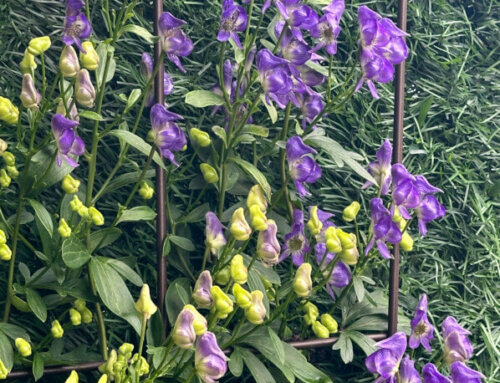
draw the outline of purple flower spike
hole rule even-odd
[[[325,13],[320,19],[318,23],[311,28],[311,36],[318,39],[318,43],[314,49],[316,51],[324,47],[328,54],[333,55],[337,53],[337,38],[341,29],[339,25],[340,20],[345,8],[344,0],[333,0],[328,6],[323,9]]]
[[[322,173],[319,165],[307,154],[313,154],[317,153],[314,149],[306,145],[299,136],[293,136],[287,142],[286,147],[286,151],[289,167],[289,172],[291,177],[294,182],[298,192],[301,197],[309,195],[303,183],[313,183],[319,179]]]
[[[62,40],[66,45],[71,45],[75,43],[81,51],[85,53],[85,51],[82,46],[81,41],[88,38],[92,32],[92,29],[90,23],[85,15],[80,11],[75,11],[77,9],[69,9],[70,16],[66,16],[65,23]]]
[[[187,141],[184,133],[174,121],[182,118],[182,116],[176,114],[168,111],[162,104],[156,104],[151,108],[150,117],[156,146],[160,149],[162,155],[178,167],[177,161],[176,163],[173,151],[174,152],[179,151],[186,145]]]
[[[371,162],[368,166],[368,171],[376,180],[378,185],[381,189],[381,194],[384,195],[388,194],[390,184],[392,179],[391,172],[392,146],[389,140],[387,138],[380,148],[376,153],[377,161]],[[368,181],[363,186],[364,189],[374,184]]]
[[[275,0],[275,3],[283,19],[287,21],[290,26],[295,37],[302,41],[302,34],[300,30],[310,30],[319,22],[319,18],[315,11],[309,5],[301,4],[301,0]]]
[[[409,340],[409,344],[410,348],[415,349],[421,344],[426,350],[430,352],[431,348],[429,342],[434,338],[433,334],[434,328],[428,320],[427,315],[427,311],[428,307],[427,298],[426,294],[423,294],[416,308],[416,312],[414,317],[411,322],[411,327],[412,331]]]
[[[289,234],[285,235],[285,242],[283,247],[283,251],[279,259],[279,263],[291,255],[294,265],[298,267],[304,262],[304,256],[309,250],[309,245],[304,228],[304,216],[302,211],[296,208],[293,213],[293,217],[291,231]]]
[[[170,12],[164,12],[160,18],[159,22],[160,38],[163,50],[167,55],[168,59],[176,65],[182,72],[186,72],[181,63],[179,57],[183,57],[187,56],[192,52],[193,44],[191,39],[179,28],[187,22],[176,18]]]
[[[79,122],[68,119],[61,114],[57,114],[52,117],[51,123],[52,131],[55,138],[58,149],[57,162],[58,166],[61,166],[63,158],[71,167],[76,167],[79,165],[72,156],[78,157],[84,154],[85,149],[85,145],[82,139],[75,133],[74,129],[78,124]]]
[[[402,234],[400,230],[399,225],[392,220],[393,216],[389,210],[384,206],[383,201],[379,198],[373,198],[370,203],[371,211],[371,219],[373,223],[374,237],[370,242],[365,250],[365,256],[370,251],[375,242],[381,255],[385,258],[390,259],[391,255],[385,242],[389,242],[393,244],[398,243],[401,241]]]
[[[423,382],[426,383],[452,383],[451,380],[439,373],[439,372],[433,363],[429,363],[424,366],[423,371]]]
[[[206,218],[206,226],[205,230],[206,238],[206,245],[210,250],[213,255],[217,255],[218,251],[226,244],[226,240],[224,236],[223,229],[222,225],[217,216],[212,212],[207,212],[205,216]]]
[[[140,71],[147,82],[151,79],[153,72],[153,61],[150,55],[146,53],[143,53],[141,59]],[[169,95],[173,92],[174,84],[170,76],[164,71],[164,95]],[[154,102],[154,83],[150,88],[147,97],[146,106],[151,107]]]
[[[445,359],[448,364],[451,364],[456,361],[464,362],[472,357],[473,347],[467,336],[471,334],[471,333],[460,326],[454,317],[450,316],[441,323],[444,340],[444,349]]]
[[[365,363],[366,366],[369,371],[381,375],[377,382],[381,382],[385,380],[386,382],[395,383],[396,381],[396,375],[398,371],[400,363],[407,346],[406,336],[404,332],[397,332],[389,338],[375,344],[375,346],[379,349],[366,358]]]
[[[399,372],[400,376],[400,383],[421,383],[421,379],[419,374],[417,370],[416,370],[414,366],[415,362],[408,357],[410,356],[406,356],[401,363]]]
[[[223,0],[222,11],[220,26],[217,38],[218,41],[224,42],[232,38],[238,47],[242,48],[239,38],[236,32],[240,32],[245,30],[247,26],[248,17],[245,9],[241,6],[235,4],[233,0]]]
[[[197,342],[195,354],[195,367],[198,374],[204,383],[214,383],[225,375],[227,368],[227,363],[225,355],[218,345],[215,335],[211,332],[208,331],[200,336]]]
[[[485,379],[485,376],[479,372],[471,369],[466,366],[461,362],[455,362],[450,366],[451,376],[453,383],[480,383],[481,379]]]

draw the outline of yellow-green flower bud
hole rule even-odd
[[[89,324],[91,323],[93,319],[93,315],[91,310],[85,307],[81,312],[82,320],[84,324]]]
[[[259,184],[255,184],[250,190],[247,199],[247,207],[250,209],[252,206],[257,205],[260,210],[264,213],[266,212],[268,204],[262,188]]]
[[[80,70],[80,66],[77,54],[73,47],[70,45],[64,47],[61,53],[59,64],[59,68],[61,72],[64,77],[75,77]]]
[[[0,260],[7,261],[9,261],[10,260],[12,256],[12,252],[8,245],[6,244],[0,244]]]
[[[77,373],[74,369],[70,374],[68,378],[66,379],[65,383],[77,383],[79,382],[79,378]]]
[[[4,364],[2,360],[0,360],[0,380],[6,379],[8,374],[9,374],[9,371]]]
[[[307,226],[312,235],[317,235],[321,232],[323,225],[322,221],[319,219],[318,214],[318,207],[316,206],[312,206],[310,210],[310,217],[308,223],[307,221]]]
[[[360,209],[360,205],[358,202],[354,201],[352,203],[343,210],[343,217],[344,221],[349,222],[353,221],[356,217]]]
[[[143,181],[141,184],[141,186],[139,189],[139,194],[144,200],[148,200],[152,198],[154,194],[154,188],[151,187],[148,183]]]
[[[67,238],[71,236],[72,230],[64,218],[61,218],[58,229],[58,232],[62,238]]]
[[[4,152],[2,156],[7,166],[15,166],[16,162],[16,160],[14,154],[6,151],[7,152]]]
[[[142,376],[148,374],[149,372],[150,367],[146,359],[142,356],[140,357],[139,366],[139,376]],[[132,363],[136,363],[138,360],[139,359],[138,354],[134,354],[134,356],[132,359]]]
[[[241,284],[247,283],[248,273],[246,266],[244,265],[243,258],[240,254],[236,254],[232,259],[230,264],[231,276],[234,282]]]
[[[251,292],[251,305],[245,309],[245,315],[249,322],[253,324],[258,325],[263,323],[266,316],[266,309],[263,303],[263,294],[260,290],[256,290]]]
[[[343,263],[350,265],[356,265],[358,261],[359,257],[359,253],[357,248],[355,246],[354,248],[342,250],[340,253],[340,258]]]
[[[101,212],[94,207],[90,207],[88,210],[93,223],[98,226],[102,226],[104,223],[104,218]]]
[[[108,383],[108,376],[107,374],[103,374],[99,379],[97,383]]]
[[[5,153],[8,148],[8,144],[2,139],[0,139],[0,158]]]
[[[85,206],[82,204],[79,208],[77,212],[79,216],[85,219],[86,218],[87,218],[91,219],[89,211],[89,208]]]
[[[230,266],[226,266],[226,267],[219,271],[216,276],[215,281],[218,284],[223,286],[227,284],[230,281],[231,277],[231,271]]]
[[[0,172],[0,186],[4,188],[6,188],[10,186],[11,182],[11,178],[7,173],[5,169],[1,169]]]
[[[138,300],[135,305],[137,311],[143,315],[148,320],[152,315],[156,313],[157,307],[153,302],[150,295],[150,290],[148,285],[144,284],[141,290],[140,296]]]
[[[231,299],[221,290],[219,286],[212,286],[211,293],[214,299],[214,307],[216,308],[217,318],[223,319],[227,317],[229,313],[233,312],[233,303]]]
[[[20,99],[24,107],[30,109],[38,109],[38,106],[42,98],[40,94],[37,90],[34,83],[32,75],[27,73],[23,75],[22,87],[20,97]]]
[[[326,313],[321,315],[321,322],[328,330],[331,334],[337,333],[338,329],[338,324],[336,320],[329,314]]]
[[[311,325],[316,321],[319,315],[319,310],[317,306],[310,302],[307,302],[304,306],[305,315],[304,316],[304,320],[306,324]]]
[[[119,355],[127,356],[127,360],[128,359],[132,356],[132,353],[134,349],[134,345],[130,343],[124,343],[119,347],[118,351]]]
[[[219,178],[219,177],[216,170],[212,166],[207,163],[203,163],[201,164],[200,165],[200,169],[202,173],[204,179],[207,183],[212,184],[218,182]]]
[[[263,231],[267,229],[268,227],[268,222],[267,218],[265,214],[260,208],[258,204],[255,204],[249,207],[251,225],[255,230],[259,231]]]
[[[0,120],[2,120],[9,124],[15,124],[18,122],[19,114],[18,108],[14,106],[10,100],[6,98],[2,97],[0,97]]]
[[[232,292],[235,299],[237,305],[242,308],[245,309],[251,306],[252,302],[251,303],[252,298],[251,293],[246,290],[239,284],[235,283],[232,288]]]
[[[321,322],[317,321],[315,321],[312,325],[312,329],[315,335],[319,338],[329,338],[329,331]]]
[[[82,317],[80,313],[80,312],[73,308],[71,308],[69,312],[70,318],[70,320],[73,326],[77,326],[81,325],[82,321]]]
[[[407,252],[412,251],[414,242],[412,238],[408,233],[406,230],[402,235],[402,240],[401,238],[400,245],[401,249],[402,249]]]
[[[15,166],[6,166],[7,172],[12,179],[16,179],[19,175],[19,172]]]
[[[91,71],[96,70],[99,65],[99,57],[91,41],[86,41],[82,43],[83,50],[86,52],[80,51],[80,61],[83,67]]]
[[[61,325],[58,320],[56,320],[52,322],[51,333],[54,338],[62,338],[64,333],[64,331]]]
[[[240,241],[244,241],[248,240],[252,232],[251,228],[245,219],[244,210],[243,208],[239,208],[234,211],[232,217],[230,227],[230,231],[236,240]]]
[[[69,118],[73,120],[78,121],[80,120],[77,108],[71,97],[66,100],[66,105],[65,107],[64,102],[61,98],[56,109],[56,114],[63,114],[65,117],[67,113],[67,109],[71,108],[69,111]]]
[[[356,236],[352,233],[347,233],[341,229],[337,227],[336,232],[336,233],[341,242],[342,248],[344,250],[351,249],[355,247],[356,245]]]
[[[399,223],[400,222],[403,220],[404,220],[397,206],[394,209],[394,213],[392,218],[393,222]]]
[[[403,218],[401,218],[398,222],[394,221],[394,222],[399,223],[400,230],[403,231],[405,228],[407,224],[407,221]]]
[[[15,339],[15,345],[20,355],[24,357],[29,357],[32,353],[31,347],[29,342],[24,339],[19,337]]]
[[[82,201],[81,201],[77,195],[74,195],[73,199],[74,200],[70,201],[70,206],[73,211],[78,212],[83,205]]]
[[[37,68],[37,64],[36,64],[34,55],[32,55],[26,48],[24,56],[22,60],[19,64],[20,67],[23,74],[29,73],[33,74],[35,69]]]
[[[51,45],[51,41],[49,36],[44,36],[40,37],[34,38],[29,42],[28,51],[33,55],[39,55],[49,49]]]
[[[341,241],[338,237],[336,232],[336,228],[332,226],[331,226],[327,228],[325,232],[325,236],[326,246],[329,253],[339,253],[342,249]]]
[[[184,306],[184,309],[191,311],[194,315],[193,328],[194,326],[195,333],[197,336],[202,335],[207,331],[207,321],[205,317],[192,305],[189,304]]]
[[[65,193],[70,194],[76,194],[78,191],[80,185],[80,181],[74,178],[69,174],[67,174],[63,179],[62,184],[62,188]]]
[[[86,307],[86,302],[82,299],[78,298],[80,299],[76,299],[73,304],[77,310],[81,313],[83,312],[83,311]]]
[[[117,353],[115,349],[111,350],[108,356],[108,358],[106,362],[99,366],[98,370],[102,373],[106,373],[110,376],[114,376],[114,365],[117,361]]]
[[[5,244],[7,240],[7,238],[4,231],[0,229],[0,245]]]
[[[211,142],[211,140],[209,134],[201,130],[196,128],[192,128],[189,133],[192,140],[200,146],[202,147],[206,147],[210,146]]]
[[[293,288],[296,294],[300,297],[304,298],[310,296],[312,291],[312,281],[311,277],[312,267],[309,263],[303,263],[297,270],[295,278],[293,284]]]

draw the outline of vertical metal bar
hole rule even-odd
[[[165,310],[165,297],[167,286],[167,278],[166,274],[167,268],[166,259],[163,255],[163,244],[166,234],[165,181],[165,172],[161,167],[157,166],[156,171],[156,192],[157,200],[156,200],[157,214],[156,222],[157,236],[157,302],[163,321],[164,337],[166,333],[167,321]],[[164,84],[163,80],[164,74],[164,68],[162,61],[154,82],[155,102],[157,103],[164,104]],[[157,37],[159,34],[159,29],[158,25],[160,17],[163,12],[163,0],[154,0],[153,4],[154,22],[154,32]],[[154,50],[154,59],[155,65],[159,62],[162,50],[161,43],[159,40],[155,45]]]
[[[396,67],[395,99],[394,120],[393,143],[393,163],[402,163],[404,120],[404,101],[405,79],[405,61]],[[398,316],[399,271],[400,263],[400,253],[399,244],[395,244],[393,251],[393,258],[390,262],[389,300],[389,319],[388,328],[389,336],[397,332]],[[406,31],[407,17],[407,0],[398,0],[398,18],[397,25],[401,30]]]

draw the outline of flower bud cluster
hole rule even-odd
[[[73,304],[74,308],[70,309],[70,318],[71,322],[74,326],[78,326],[82,323],[87,324],[91,323],[93,319],[93,315],[91,310],[86,307],[86,302],[81,299],[77,299]]]
[[[253,324],[258,325],[263,323],[267,314],[266,308],[263,303],[263,294],[261,290],[256,290],[249,292],[243,288],[239,283],[234,283],[232,291],[233,295],[238,306],[245,310],[245,316],[249,322]]]
[[[311,302],[307,302],[304,306],[303,309],[305,313],[303,318],[305,323],[311,327],[315,335],[319,338],[329,338],[330,334],[335,334],[338,330],[338,324],[334,318],[329,314],[325,313],[320,316],[318,307]]]
[[[109,381],[117,381],[122,382],[127,375],[127,369],[131,366],[137,367],[137,364],[140,359],[138,372],[138,376],[143,376],[149,373],[150,366],[145,358],[141,356],[141,358],[136,352],[133,356],[134,345],[129,343],[124,343],[119,347],[118,351],[114,349],[110,352],[106,362],[99,366],[98,370],[102,375],[97,383],[106,383]]]
[[[0,139],[0,157],[3,157],[6,166],[5,169],[0,169],[0,188],[6,188],[10,186],[12,179],[18,178],[19,172],[16,167],[16,160],[14,154],[6,150],[8,146],[6,142]]]
[[[10,260],[12,256],[12,252],[10,248],[7,244],[7,239],[6,235],[4,231],[0,229],[0,260],[6,261]]]

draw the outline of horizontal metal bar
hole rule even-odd
[[[327,347],[332,345],[338,341],[338,337],[331,337],[324,339],[313,339],[298,341],[291,341],[286,343],[298,349],[310,349]],[[376,334],[368,334],[367,336],[374,340],[381,340],[387,338],[387,333],[378,333]]]

